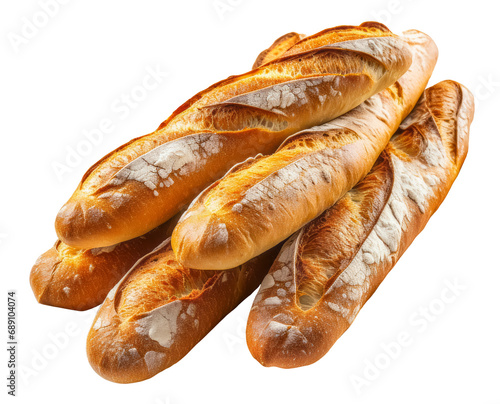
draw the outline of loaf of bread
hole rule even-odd
[[[140,260],[109,294],[97,314],[87,340],[87,352],[89,361],[94,370],[104,378],[114,382],[123,383],[137,382],[151,377],[174,364],[188,353],[212,328],[244,299],[257,288],[268,271],[279,249],[275,248],[257,257],[237,268],[227,271],[202,271],[185,268],[176,261],[170,246],[169,239],[153,252]]]
[[[88,249],[80,249],[71,247],[59,240],[55,244],[52,248],[40,256],[31,270],[30,283],[35,296],[39,303],[74,310],[86,310],[94,307],[102,303],[108,293],[115,285],[139,259],[150,252],[169,237],[179,217],[180,213],[162,225],[154,229],[143,236],[108,247]],[[271,47],[260,53],[254,64],[254,69],[279,57],[297,42],[306,36],[301,34],[289,33],[277,39]]]
[[[108,293],[136,262],[140,258],[149,253],[170,236],[179,215],[175,215],[171,220],[147,233],[146,235],[109,247],[89,249],[79,249],[71,247],[58,240],[53,247],[39,257],[32,269],[30,275],[30,283],[37,301],[42,304],[76,310],[86,310],[94,307],[102,303]]]
[[[414,239],[421,231],[444,199],[457,176],[467,154],[469,131],[474,111],[473,95],[466,89],[454,81],[444,81],[426,90],[415,109],[403,123],[388,145],[367,177],[351,190],[336,204],[295,234],[287,241],[262,284],[253,304],[247,326],[247,343],[252,354],[262,365],[290,368],[311,364],[321,358],[347,329],[357,314]]]
[[[172,246],[177,259],[185,266],[202,269],[225,269],[237,266],[284,240],[332,205],[367,174],[403,119],[408,115],[424,90],[436,63],[438,52],[433,40],[419,31],[406,31],[401,38],[407,41],[414,61],[407,73],[389,88],[375,95],[355,109],[328,123],[302,131],[289,137],[273,155],[251,158],[228,172],[224,177],[207,188],[198,196],[180,219],[172,235]],[[302,42],[298,42],[287,53],[299,47]]]
[[[58,213],[55,224],[59,239],[70,246],[86,249],[113,245],[142,235],[169,219],[201,191],[236,163],[259,153],[272,153],[286,137],[298,131],[324,123],[352,109],[371,96],[393,84],[410,66],[412,55],[406,41],[396,36],[380,23],[365,23],[358,27],[346,26],[329,29],[299,41],[281,56],[250,72],[224,80],[199,93],[181,106],[153,133],[133,140],[107,155],[88,170],[75,192]]]

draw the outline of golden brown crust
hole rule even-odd
[[[110,293],[97,314],[87,340],[87,353],[90,364],[99,375],[111,381],[119,383],[129,383],[141,381],[151,377],[174,364],[188,353],[212,328],[256,288],[264,277],[277,254],[278,249],[271,250],[237,268],[227,271],[198,271],[183,267],[175,259],[168,239],[153,252],[139,261]]]
[[[289,135],[305,128],[325,122],[352,109],[367,98],[391,84],[407,70],[411,61],[411,54],[405,42],[385,29],[370,24],[359,27],[337,27],[301,40],[284,53],[265,65],[242,75],[230,77],[201,92],[185,103],[153,133],[134,140],[109,154],[89,170],[73,195],[60,211],[56,219],[56,230],[60,239],[69,245],[80,248],[112,245],[141,235],[169,219],[194,197],[202,189],[221,176],[234,164],[258,153],[271,153]]]
[[[37,301],[42,304],[74,310],[87,310],[101,304],[108,293],[138,259],[150,252],[168,237],[171,233],[176,220],[175,218],[144,235],[109,248],[99,248],[84,250],[73,248],[58,240],[53,247],[39,257],[32,269],[30,275],[30,283]]]
[[[288,368],[308,365],[320,359],[351,324],[360,309],[366,302],[443,201],[458,173],[467,153],[469,129],[474,114],[473,95],[457,82],[444,81],[426,90],[419,103],[394,136],[369,175],[336,204],[289,239],[263,282],[252,307],[247,326],[247,343],[252,354],[262,365]]]
[[[315,47],[320,47],[324,45],[324,39],[326,35],[335,35],[337,42],[341,42],[359,39],[360,30],[369,35],[371,33],[377,36],[384,33],[391,33],[389,29],[383,24],[376,22],[366,22],[357,27],[348,25],[329,28],[308,37],[301,45],[293,46],[307,37],[304,34],[299,34],[292,32],[284,35],[279,38],[267,49],[260,53],[253,66],[253,70],[285,55],[290,55],[309,50]],[[294,46],[293,50],[289,49]]]
[[[107,294],[138,259],[152,251],[158,245],[171,235],[172,229],[178,218],[177,215],[166,223],[154,229],[145,235],[122,243],[111,249],[79,249],[71,247],[58,240],[52,248],[40,256],[32,269],[30,276],[30,282],[35,296],[39,303],[64,308],[78,310],[85,310],[95,307],[103,302]],[[275,42],[267,51],[271,55],[275,58],[280,57],[292,44],[288,34]],[[82,182],[99,166],[99,162],[91,167],[84,175]],[[100,160],[104,161],[111,156],[112,152]],[[283,46],[283,40],[288,41],[289,47]],[[305,35],[294,34],[300,39]],[[151,299],[161,298],[156,294]],[[127,147],[125,145],[114,152]]]
[[[305,35],[292,32],[282,36],[275,41],[271,46],[271,47],[261,52],[254,63],[252,68],[255,69],[271,61],[276,59],[281,56],[291,47],[299,41],[305,37]]]
[[[224,269],[236,266],[282,241],[333,204],[367,174],[401,122],[414,106],[423,91],[435,65],[437,57],[437,49],[434,43],[428,36],[417,31],[408,31],[402,38],[408,42],[413,53],[413,63],[408,72],[392,86],[372,97],[356,108],[331,122],[302,131],[289,137],[274,154],[251,161],[232,171],[200,194],[181,218],[172,235],[172,244],[177,259],[185,265],[195,268]],[[285,55],[299,46],[305,46],[303,40],[289,50]]]

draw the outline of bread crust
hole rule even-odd
[[[39,257],[30,272],[30,284],[36,299],[40,304],[81,311],[90,309],[102,303],[108,293],[136,262],[140,258],[149,253],[171,235],[174,226],[178,218],[178,214],[166,223],[154,229],[145,235],[110,247],[90,249],[79,249],[71,247],[58,240],[53,247]]]
[[[167,222],[144,235],[124,242],[111,247],[88,249],[80,249],[68,246],[59,239],[53,247],[39,257],[32,269],[30,275],[30,283],[35,296],[39,303],[74,310],[86,310],[101,304],[110,290],[123,277],[136,261],[151,251],[170,236],[179,217],[180,212]],[[281,37],[268,49],[259,55],[256,66],[280,56],[301,38],[306,36],[292,33]],[[85,178],[95,169],[93,165],[84,177]]]
[[[353,110],[325,124],[302,131],[289,137],[274,154],[250,159],[234,168],[221,179],[207,188],[196,198],[177,224],[172,236],[172,245],[178,260],[189,267],[224,270],[240,264],[281,242],[332,205],[367,174],[395,131],[417,102],[429,79],[437,59],[437,48],[431,38],[419,31],[406,31],[402,38],[407,41],[413,54],[413,62],[408,72],[389,88],[375,95]],[[288,53],[303,45],[301,40]]]
[[[417,235],[422,231],[429,219],[443,201],[459,172],[467,153],[469,133],[474,111],[473,96],[464,86],[452,81],[444,81],[426,90],[415,109],[403,123],[368,175],[336,204],[291,237],[286,243],[262,284],[253,304],[247,326],[247,342],[251,353],[262,365],[292,368],[311,364],[322,357],[348,328],[361,308],[371,296]]]
[[[254,63],[253,70],[281,56],[294,45],[302,39],[305,38],[305,34],[300,34],[292,32],[282,36],[275,41],[271,46],[271,47],[261,52]]]
[[[411,62],[411,53],[405,41],[394,35],[387,28],[377,25],[364,24],[358,27],[347,26],[333,28],[299,41],[282,55],[247,73],[224,80],[199,93],[181,106],[153,133],[133,140],[104,157],[86,173],[76,191],[58,213],[55,225],[58,238],[72,247],[89,248],[108,246],[142,235],[169,219],[209,184],[220,177],[234,164],[256,154],[273,152],[286,137],[302,129],[325,122],[348,111],[394,82],[407,70]]]
[[[239,267],[228,271],[201,271],[185,268],[176,261],[170,246],[170,239],[166,241],[150,254],[141,259],[115,287],[107,297],[97,314],[87,339],[87,353],[89,361],[94,370],[105,379],[119,383],[130,383],[145,380],[171,366],[183,357],[221,320],[243,300],[257,288],[269,269],[279,249],[275,248]]]

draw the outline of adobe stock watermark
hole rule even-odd
[[[136,85],[126,92],[124,92],[110,103],[109,108],[113,114],[101,119],[95,127],[89,130],[85,129],[82,132],[82,138],[73,146],[66,145],[66,154],[62,161],[52,161],[51,167],[60,183],[66,174],[70,173],[81,164],[85,157],[91,154],[95,148],[102,144],[105,136],[110,134],[115,131],[117,123],[128,118],[132,111],[139,107],[148,97],[149,94],[160,86],[170,74],[159,65],[154,67],[148,66],[145,69],[146,73],[139,84]]]
[[[234,332],[225,332],[222,334],[222,338],[225,343],[228,350],[230,354],[234,354],[237,350],[243,346],[246,346],[246,326],[247,324],[245,319],[239,316],[236,319],[236,327],[234,328]]]
[[[48,333],[41,348],[36,349],[32,348],[30,351],[30,358],[28,364],[25,362],[20,364],[19,369],[19,376],[22,383],[25,387],[29,385],[41,374],[66,351],[71,344],[71,341],[88,331],[91,322],[94,318],[95,314],[92,310],[87,312],[76,313],[81,315],[80,321],[68,321],[61,330]]]
[[[491,74],[481,75],[477,77],[477,82],[472,89],[475,99],[481,103],[489,99],[497,92],[500,87],[500,81]]]
[[[10,31],[7,35],[9,42],[15,53],[19,53],[21,48],[29,44],[29,42],[39,35],[42,30],[49,25],[50,21],[54,19],[60,12],[62,7],[68,4],[72,0],[39,0],[38,3],[39,8],[28,17],[22,17],[17,32]]]
[[[413,345],[418,340],[418,336],[424,333],[429,327],[433,323],[445,313],[449,305],[453,304],[466,288],[456,278],[452,281],[448,280],[444,281],[444,287],[438,296],[427,303],[418,307],[408,318],[408,327],[397,334],[393,340],[380,344],[380,349],[378,353],[364,360],[363,369],[357,373],[350,375],[349,379],[357,394],[360,395],[369,387],[396,361],[401,357],[405,349]]]
[[[213,0],[212,5],[213,8],[221,21],[224,21],[228,13],[230,14],[235,11],[237,7],[241,5],[243,2],[243,0]]]
[[[377,10],[378,11],[372,10],[370,13],[374,20],[382,23],[386,25],[390,24],[394,16],[396,16],[404,12],[405,8],[407,7],[409,3],[415,2],[417,0],[408,0],[404,1],[398,0],[389,0],[384,8]]]

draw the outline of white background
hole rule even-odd
[[[500,277],[499,252],[498,166],[500,81],[498,39],[498,16],[493,1],[393,0],[322,1],[220,0],[176,1],[70,0],[45,21],[38,0],[4,1],[0,9],[1,31],[1,72],[0,247],[4,304],[7,289],[17,290],[19,360],[24,376],[18,380],[18,403],[73,403],[108,402],[129,403],[246,402],[401,403],[500,403],[499,383],[500,335],[498,310]],[[443,205],[347,331],[324,358],[314,365],[294,370],[264,368],[249,355],[244,339],[244,324],[253,298],[249,298],[223,321],[179,363],[148,381],[131,385],[118,385],[101,379],[88,365],[85,352],[86,333],[95,312],[79,313],[38,305],[30,290],[28,276],[35,259],[55,242],[53,221],[60,206],[68,199],[86,169],[103,155],[132,138],[153,131],[169,114],[189,97],[222,78],[249,70],[257,54],[285,32],[295,31],[310,34],[339,24],[354,24],[377,19],[387,24],[395,33],[414,27],[432,36],[440,48],[440,58],[430,85],[449,78],[462,82],[476,94],[476,114],[471,133],[469,155],[461,173]],[[66,164],[70,147],[74,150],[86,139],[83,131],[98,128],[102,119],[111,121],[113,128],[66,173],[56,176],[55,163]],[[116,111],[122,94],[131,94],[153,68],[169,73],[129,111]],[[459,282],[463,289],[432,321],[416,324],[418,309],[435,305],[449,282]],[[412,342],[385,364],[382,344],[394,343],[402,331],[409,334]],[[26,19],[44,26],[24,43],[13,45],[14,35],[21,35]],[[380,368],[360,390],[353,383],[353,375],[363,377],[369,363],[378,362]],[[6,338],[6,320],[2,320],[1,342]],[[8,371],[5,360],[1,363],[2,382]],[[62,341],[56,351],[51,340],[56,335]],[[8,389],[2,387],[2,403]]]

